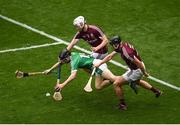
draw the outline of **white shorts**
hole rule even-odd
[[[101,54],[93,52],[92,52],[91,56],[96,59],[104,59],[108,54],[109,53]]]
[[[102,72],[106,70],[107,68],[108,70],[107,64],[105,63],[103,64],[98,67],[101,71],[102,69]],[[102,60],[98,59],[94,59],[93,64],[95,64],[100,61]],[[98,75],[100,74],[96,72],[96,75]]]
[[[136,81],[141,79],[143,75],[142,71],[139,69],[135,70],[129,70],[122,75],[122,76],[126,81],[131,82]]]

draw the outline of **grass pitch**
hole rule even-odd
[[[86,93],[82,90],[90,76],[79,70],[77,79],[72,82],[62,91],[63,97],[63,101],[59,102],[54,102],[51,97],[45,97],[46,92],[53,93],[53,88],[56,82],[56,73],[46,77],[42,76],[15,80],[14,73],[16,69],[20,69],[24,71],[42,71],[52,65],[56,62],[59,51],[66,46],[61,45],[44,48],[41,48],[23,51],[0,54],[0,123],[80,123],[100,123],[107,124],[114,123],[118,124],[129,123],[135,124],[142,123],[180,123],[179,92],[155,82],[148,80],[151,84],[161,89],[164,93],[162,97],[156,99],[153,94],[141,88],[139,90],[139,94],[136,96],[128,86],[124,86],[126,101],[129,107],[127,111],[119,111],[116,107],[118,101],[114,93],[112,86],[101,91],[94,90],[92,93]],[[110,37],[115,34],[120,34],[124,40],[130,41],[138,50],[143,59],[150,74],[158,78],[169,82],[179,86],[180,77],[180,61],[179,54],[180,46],[179,42],[180,38],[179,32],[180,32],[180,0],[145,0],[112,0],[114,1],[106,0],[99,1],[93,0],[90,1],[86,0],[47,0],[49,1],[39,0],[35,1],[31,0],[12,0],[6,1],[0,0],[0,13],[4,15],[61,38],[69,42],[76,32],[72,24],[73,19],[79,15],[84,15],[88,23],[97,25],[101,27],[108,37]],[[41,44],[55,42],[40,35],[0,19],[0,50]],[[120,75],[125,71],[109,63],[110,68],[114,74]],[[69,66],[63,66],[62,73],[62,82],[66,79],[70,72]],[[77,44],[85,49],[89,49],[89,45],[82,41]],[[115,60],[122,62],[117,55]]]

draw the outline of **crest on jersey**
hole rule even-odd
[[[95,37],[93,33],[91,33],[90,36],[93,40]]]

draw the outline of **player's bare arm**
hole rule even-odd
[[[149,75],[146,71],[145,67],[141,61],[135,57],[134,58],[134,63],[140,68],[144,75],[144,76],[148,77]]]
[[[98,67],[104,63],[108,62],[109,61],[113,58],[116,53],[114,50],[113,52],[108,55],[102,60],[95,64],[93,65],[96,67]]]
[[[91,47],[92,51],[96,52],[97,51],[102,48],[108,44],[108,40],[106,36],[105,35],[99,39],[102,39],[102,43],[96,47]]]
[[[67,50],[70,51],[73,47],[79,40],[80,39],[77,39],[73,38],[71,42],[67,47]]]
[[[60,81],[58,84],[57,82],[56,89],[58,88],[61,89],[63,88],[70,82],[74,79],[75,79],[77,75],[77,71],[73,71],[70,76],[69,76],[67,80],[64,81],[64,82],[60,84]]]

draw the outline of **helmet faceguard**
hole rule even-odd
[[[66,49],[64,49],[64,50],[60,52],[59,57],[60,60],[66,63],[69,63],[70,62],[70,58],[71,52]]]
[[[112,37],[110,40],[110,44],[112,45],[116,45],[121,43],[121,39],[120,36],[117,35],[117,36]]]

